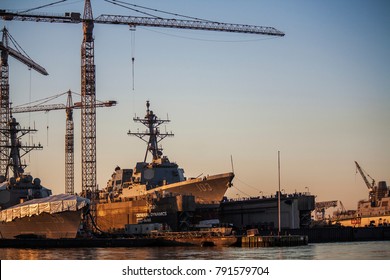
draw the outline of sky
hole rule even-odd
[[[143,160],[146,147],[138,138],[127,135],[128,130],[145,129],[131,120],[135,115],[144,117],[146,100],[150,101],[152,110],[161,118],[169,117],[171,121],[165,128],[176,136],[163,141],[164,154],[184,168],[187,177],[228,172],[234,169],[235,177],[227,195],[232,198],[274,194],[278,188],[278,151],[280,151],[281,177],[281,188],[285,193],[308,192],[316,196],[316,201],[339,200],[349,209],[356,209],[358,200],[368,198],[368,190],[355,167],[356,160],[375,181],[387,181],[390,185],[390,54],[390,17],[390,3],[386,1],[317,1],[299,0],[295,1],[171,0],[123,0],[131,3],[179,14],[223,22],[275,27],[285,33],[285,37],[276,37],[216,32],[137,27],[133,32],[127,26],[95,24],[96,99],[101,100],[117,100],[117,107],[97,109],[97,181],[100,189],[104,188],[115,167],[133,168],[136,162]],[[49,72],[49,76],[43,76],[10,57],[10,99],[15,106],[56,95],[70,90],[80,94],[80,50],[82,39],[82,25],[9,21],[1,21],[27,54]],[[43,150],[30,153],[25,159],[30,166],[25,170],[41,180],[43,185],[52,189],[54,194],[64,192],[64,153],[65,111],[52,111],[48,113],[20,114],[16,116],[22,126],[34,126],[38,130],[31,141],[43,144]],[[75,192],[81,191],[80,111],[74,113],[75,125]],[[112,14],[143,16],[135,12],[100,0],[92,0],[93,15]],[[54,2],[49,0],[1,0],[0,9],[13,10],[24,10]],[[69,1],[33,11],[39,13],[83,12],[83,0]],[[67,103],[65,95],[49,103]],[[131,62],[135,58],[134,73]]]

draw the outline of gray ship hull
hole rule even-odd
[[[231,182],[234,177],[234,173],[227,173],[198,178],[190,179],[176,183],[169,184],[164,186],[154,188],[147,190],[146,185],[137,185],[130,188],[124,188],[121,196],[125,198],[137,197],[150,194],[151,195],[159,192],[163,192],[184,195],[191,195],[195,197],[195,202],[199,204],[219,204],[223,198],[227,190],[231,186]]]
[[[77,211],[67,211],[53,214],[45,213],[28,217],[19,218],[9,222],[4,221],[0,223],[0,238],[6,239],[10,239],[35,236],[34,237],[55,239],[62,238],[75,238],[79,229],[81,221],[81,209]]]

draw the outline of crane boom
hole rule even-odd
[[[80,13],[66,13],[61,15],[59,14],[45,14],[25,13],[21,14],[5,11],[7,10],[0,10],[0,15],[3,19],[4,20],[9,21],[13,20],[22,21],[48,22],[53,23],[80,23],[83,21]]]
[[[39,65],[29,58],[21,54],[21,53],[14,49],[9,46],[6,47],[1,41],[0,43],[0,50],[5,51],[7,51],[9,55],[10,55],[16,59],[23,63],[30,68],[31,68],[44,75],[48,75],[48,72],[43,67]]]
[[[284,36],[284,33],[272,27],[225,23],[209,21],[188,20],[172,19],[161,18],[141,17],[131,16],[111,15],[103,14],[94,19],[94,23],[109,24],[121,24],[133,26],[142,26],[184,29],[216,31],[240,33],[246,33],[262,35],[280,36]]]
[[[361,175],[366,185],[369,190],[369,200],[371,203],[371,205],[372,207],[377,206],[377,197],[378,189],[375,185],[375,180],[368,174],[366,175],[372,179],[372,183],[370,184],[367,178],[359,164],[355,161],[355,164],[357,169]]]
[[[325,208],[326,209],[332,207],[337,207],[337,202],[339,201],[335,200],[334,201],[330,201],[316,202],[315,205],[316,210]]]
[[[216,31],[229,32],[276,36],[284,36],[285,34],[273,27],[226,23],[210,21],[186,20],[162,18],[128,16],[103,14],[93,19],[93,23],[104,24],[118,24],[134,26],[143,26],[169,28]],[[82,18],[80,13],[73,12],[69,12],[62,15],[34,14],[21,14],[9,12],[5,10],[0,10],[0,16],[5,20],[32,21],[39,22],[62,23],[81,23],[88,20]]]
[[[38,112],[43,111],[47,112],[49,111],[56,110],[75,109],[81,109],[81,102],[76,102],[75,104],[69,107],[67,106],[69,105],[61,104],[40,105],[34,106],[28,106],[11,108],[11,112],[14,113]],[[116,101],[110,100],[108,101],[100,102],[96,102],[96,107],[111,107],[116,105]]]
[[[375,180],[370,177],[373,181],[372,180],[372,184],[370,184],[362,169],[359,164],[355,161],[355,164],[357,169],[361,175],[368,189],[371,191],[373,190],[375,184]]]
[[[14,113],[18,113],[35,112],[43,111],[47,112],[53,110],[62,110],[66,109],[66,105],[62,104],[50,104],[52,105],[47,105],[31,106],[19,107],[11,108],[11,111],[14,115]]]

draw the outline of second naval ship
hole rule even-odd
[[[10,140],[1,143],[0,148],[2,153],[9,153],[5,174],[0,174],[0,239],[41,238],[75,238],[80,227],[82,218],[88,212],[90,200],[74,195],[65,194],[53,195],[51,190],[41,185],[41,180],[25,173],[24,168],[27,166],[21,162],[21,151],[25,151],[24,155],[33,150],[43,148],[39,145],[23,145],[20,139],[23,135],[36,131],[35,129],[30,129],[21,128],[16,119],[11,117],[8,123],[8,127],[0,128],[0,133],[3,133]]]
[[[175,163],[170,161],[167,156],[163,155],[162,148],[157,145],[161,140],[169,136],[173,136],[173,133],[161,133],[159,127],[162,124],[170,121],[167,119],[159,119],[150,108],[150,102],[146,101],[147,110],[144,118],[135,117],[133,121],[141,123],[147,127],[146,132],[128,132],[129,135],[136,136],[143,140],[147,143],[147,147],[145,157],[143,162],[138,162],[134,169],[123,169],[116,167],[114,172],[108,182],[105,190],[101,192],[99,196],[100,200],[112,202],[136,199],[147,196],[161,196],[166,194],[181,195],[189,195],[194,196],[196,204],[219,204],[223,198],[227,190],[232,184],[232,179],[235,177],[233,172],[194,178],[186,178],[184,174],[184,170]],[[146,160],[149,152],[152,156],[152,162],[147,162]]]

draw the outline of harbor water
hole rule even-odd
[[[29,249],[0,248],[0,259],[3,260],[390,260],[390,241],[371,241],[367,242],[318,243],[310,244],[306,246],[286,247],[248,248],[226,247],[153,247],[131,248],[71,248]]]

